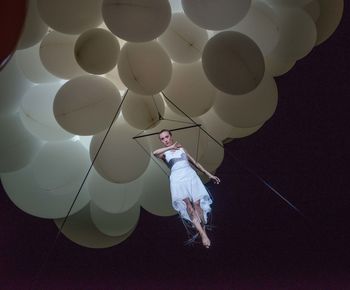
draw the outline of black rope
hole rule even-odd
[[[295,206],[287,199],[283,196],[266,181],[252,170],[249,168],[244,164],[228,150],[226,150],[230,156],[231,157],[243,168],[253,175],[254,176],[265,185],[282,200],[290,207],[294,210],[300,215],[304,218],[307,219],[305,215]],[[161,92],[161,93],[165,99],[173,105],[180,111],[188,118],[193,122],[195,123],[195,121],[187,114],[182,110],[163,93],[165,92]],[[201,130],[222,148],[225,149],[223,145],[204,129],[201,126],[200,129]]]
[[[197,127],[200,127],[201,125],[202,124],[198,124],[194,123],[196,124],[194,125],[178,128],[169,130],[172,131],[170,132],[181,130]],[[133,137],[133,139],[144,138],[142,137],[147,137],[155,135],[157,135],[161,132],[154,132],[156,133],[152,133],[143,135],[137,135]]]

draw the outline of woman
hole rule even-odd
[[[164,129],[159,133],[159,138],[165,147],[158,149],[153,152],[153,155],[162,160],[171,168],[170,181],[170,187],[172,198],[172,204],[174,209],[178,211],[181,217],[191,221],[197,230],[201,237],[203,245],[207,248],[209,248],[211,243],[206,233],[204,226],[207,222],[207,215],[211,210],[210,205],[212,201],[206,189],[196,173],[189,164],[191,163],[197,168],[204,173],[217,184],[221,181],[218,177],[213,175],[206,170],[188,154],[186,150],[178,143],[173,141],[172,134],[169,130]]]

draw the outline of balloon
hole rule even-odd
[[[46,0],[37,0],[37,4],[39,12],[43,20],[53,29],[66,34],[79,34],[88,29],[96,27],[102,23],[102,17],[101,10],[102,0],[61,0],[57,1],[53,0],[50,1]]]
[[[172,66],[169,57],[163,48],[155,41],[140,44],[138,43],[128,43],[124,45],[121,51],[118,64],[119,75],[124,84],[131,90],[138,94],[149,95],[157,94],[167,86],[170,80],[172,72]]]
[[[104,0],[103,3],[102,10],[104,21],[108,28],[118,37],[131,42],[145,42],[153,40],[163,33],[169,24],[171,16],[171,8],[168,1],[160,0]]]
[[[106,73],[110,71],[116,66],[120,48],[117,38],[113,34],[106,30],[99,28],[95,28],[90,30],[89,30],[80,35],[75,44],[75,57],[79,65],[86,71],[93,74],[102,74]]]
[[[90,75],[88,76],[81,76],[73,79],[65,83],[59,90],[56,95],[53,105],[53,109],[56,120],[65,130],[74,134],[83,135],[92,135],[102,131],[108,128],[116,114],[121,101],[121,97],[118,91],[112,82],[105,78],[97,76]]]
[[[284,7],[291,7],[289,8],[296,7],[300,7],[305,5],[311,2],[313,0],[263,0],[266,2],[271,5],[274,5]]]
[[[208,41],[204,49],[202,59],[203,68],[206,75],[210,82],[218,89],[229,94],[245,94],[255,89],[259,84],[264,74],[265,68],[263,56],[260,49],[253,40],[241,33],[232,31],[225,31],[217,34]]]
[[[191,22],[185,15],[180,13],[177,13],[172,15],[171,23],[167,29],[163,34],[159,36],[158,40],[168,52],[173,61],[180,63],[190,63],[199,60],[201,57],[204,46],[208,39],[208,34],[205,30],[200,28]]]
[[[185,13],[194,23],[203,28],[211,30],[222,30],[231,27],[240,21],[247,13],[249,9],[251,4],[251,0],[218,0],[214,1],[210,0],[192,1],[194,0],[182,0],[183,9]]]

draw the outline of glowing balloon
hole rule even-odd
[[[190,0],[182,0],[182,6],[185,13],[194,23],[203,28],[211,30],[222,30],[231,27],[239,22],[247,13],[249,9],[251,4],[251,0],[215,0],[217,1],[207,0],[196,1]]]
[[[53,106],[54,115],[58,123],[67,131],[79,135],[93,135],[107,128],[111,123],[116,113],[121,101],[121,96],[113,83],[107,79],[102,77],[89,75],[90,76],[81,76],[73,79],[64,84],[59,90],[56,95]]]
[[[208,34],[205,30],[200,28],[191,22],[185,15],[180,13],[177,13],[172,15],[171,23],[167,29],[157,40],[162,44],[169,54],[173,61],[180,63],[188,63],[196,61],[200,59],[202,54],[203,49],[208,39]]]
[[[91,219],[90,210],[90,206],[86,205],[81,211],[69,217],[63,225],[64,219],[59,219],[54,221],[57,227],[62,230],[63,235],[78,245],[90,248],[106,248],[114,246],[121,243],[129,237],[134,230],[134,228],[125,234],[120,236],[113,237],[105,235],[98,230],[94,224]]]
[[[27,0],[28,5],[26,18],[23,31],[21,37],[17,46],[17,49],[23,49],[28,48],[38,43],[44,36],[48,30],[48,26],[43,21],[40,16],[38,12],[37,5],[37,0]]]
[[[26,78],[35,83],[45,83],[56,82],[60,80],[60,79],[56,77],[47,70],[43,65],[41,61],[39,52],[40,48],[40,43],[30,48],[22,50],[16,51],[16,56],[17,64],[21,71],[22,71]]]
[[[114,124],[109,133],[102,146],[103,139],[106,134],[105,131],[93,137],[90,147],[90,156],[91,160],[94,160],[96,155],[97,156],[94,167],[99,174],[106,179],[112,182],[119,183],[128,183],[140,177],[147,167],[149,162],[149,157],[133,138],[139,132],[125,123],[118,122],[119,118]],[[96,154],[101,146],[98,156]]]
[[[53,29],[63,33],[72,34],[79,34],[88,29],[96,27],[102,23],[102,17],[101,10],[102,0],[62,0],[58,1],[52,0],[51,1],[45,0],[37,0],[38,10],[43,20]]]
[[[90,164],[87,152],[79,142],[66,141],[64,142],[50,142],[44,145],[40,151],[36,159],[26,167],[19,171],[2,175],[2,181],[5,189],[10,199],[22,210],[34,216],[45,218],[59,218],[67,216],[71,207],[70,214],[74,214],[86,205],[90,199],[86,186],[83,187],[75,201],[75,199]]]
[[[162,98],[159,94],[155,96],[150,96],[140,95],[133,92],[129,91],[125,100],[122,107],[122,111],[124,119],[132,126],[141,130],[145,130],[157,125],[160,117],[164,116],[165,107],[164,102]]]
[[[116,66],[120,49],[120,47],[117,38],[110,32],[106,30],[99,28],[96,28],[89,30],[80,35],[75,44],[75,57],[80,66],[86,71],[93,74],[102,74],[106,73],[110,71]]]
[[[110,236],[119,236],[123,235],[127,233],[134,228],[135,228],[139,218],[140,212],[140,207],[138,203],[128,210],[122,213],[112,213],[104,211],[92,203],[90,203],[91,220],[99,231],[104,234]]]
[[[207,79],[202,68],[201,62],[197,62],[190,64],[174,64],[173,75],[169,84],[164,91],[166,96],[174,105],[167,101],[169,108],[178,114],[178,110],[176,106],[181,110],[182,110],[188,115],[193,117],[201,115],[208,111],[213,104],[215,95],[217,90]]]
[[[118,63],[119,76],[125,85],[131,90],[139,94],[148,95],[153,95],[158,93],[166,87],[170,80],[172,72],[172,66],[169,57],[163,48],[155,41],[140,44],[136,43],[128,43],[124,45],[121,51]]]
[[[36,155],[43,143],[26,130],[21,121],[17,113],[12,115],[2,116],[0,118],[0,134],[1,138],[0,147],[0,172],[9,172],[21,169],[32,161]]]
[[[59,125],[54,117],[53,108],[54,99],[57,92],[62,85],[61,83],[54,83],[50,84],[46,84],[34,86],[26,92],[20,107],[20,116],[25,127],[34,135],[44,140],[51,141],[55,141],[69,139],[75,136],[65,130]]]
[[[41,43],[40,48],[40,58],[45,68],[51,73],[59,78],[68,79],[81,75],[88,74],[80,67],[75,58],[74,51],[74,47],[75,41],[79,37],[65,34],[53,31],[46,35]]]
[[[94,169],[90,175],[87,182],[91,198],[93,204],[105,212],[113,214],[120,213],[127,211],[137,203],[140,197],[142,188],[142,183],[140,178],[128,183],[119,184],[110,182],[102,177]]]
[[[224,93],[218,92],[216,100],[214,104],[214,109],[223,120],[233,126],[243,128],[248,128],[256,126],[268,120],[272,116],[276,109],[277,105],[278,95],[277,86],[273,78],[270,74],[266,73],[259,86],[253,91],[244,95],[229,95]]]
[[[127,41],[136,42],[144,42],[153,40],[163,33],[169,24],[171,16],[171,8],[168,1],[160,0],[104,0],[102,10],[104,21],[108,28],[117,36]]]
[[[0,71],[0,86],[1,90],[0,105],[0,116],[10,114],[18,110],[18,108],[26,91],[33,85],[24,75],[19,69],[16,62],[16,57],[14,57],[7,64],[4,69]]]
[[[206,75],[210,82],[218,89],[229,94],[245,94],[255,89],[259,84],[264,74],[265,70],[264,59],[260,49],[253,40],[241,33],[232,31],[225,31],[217,34],[208,41],[204,49],[202,59],[203,68]]]

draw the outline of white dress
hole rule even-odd
[[[191,220],[187,212],[186,205],[184,201],[185,198],[189,198],[193,202],[200,200],[200,205],[203,211],[205,223],[207,222],[207,216],[211,209],[212,200],[202,182],[195,171],[191,166],[189,162],[186,154],[183,148],[179,148],[175,150],[169,150],[164,153],[166,163],[171,168],[170,181],[170,188],[172,199],[172,205],[177,212],[184,218],[190,221]]]

